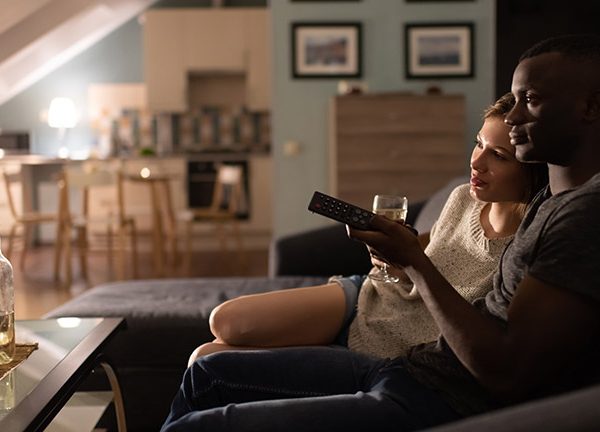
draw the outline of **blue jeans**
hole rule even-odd
[[[356,353],[343,348],[327,347],[301,347],[254,351],[231,351],[215,353],[200,359],[186,371],[182,384],[172,404],[171,411],[162,429],[163,432],[184,431],[329,431],[356,431],[376,430],[411,431],[458,419],[459,415],[448,406],[436,393],[417,382],[406,371],[401,360],[382,360]]]

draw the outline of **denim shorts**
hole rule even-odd
[[[334,345],[339,345],[344,347],[348,346],[349,327],[356,315],[358,299],[359,293],[363,283],[367,276],[365,275],[353,275],[348,277],[334,276],[329,279],[329,281],[338,283],[343,289],[345,296],[346,307],[343,324],[340,331],[334,341]]]

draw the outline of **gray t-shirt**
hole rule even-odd
[[[528,274],[553,286],[577,292],[597,302],[600,300],[600,272],[596,267],[600,257],[600,177],[598,173],[581,187],[551,196],[548,188],[539,194],[532,204],[515,236],[514,241],[507,247],[494,280],[494,289],[485,297],[473,302],[484,314],[488,314],[502,323],[506,323],[508,308],[516,290],[523,278]],[[407,356],[407,366],[412,375],[421,382],[440,391],[443,397],[461,414],[468,415],[496,408],[502,405],[484,390],[458,360],[442,337],[436,342],[415,347]],[[600,382],[600,340],[594,340],[589,343],[585,353],[577,358],[557,376],[549,377],[545,386],[529,396],[530,399],[561,392]]]

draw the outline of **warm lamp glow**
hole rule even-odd
[[[71,128],[75,127],[78,119],[78,116],[75,104],[71,99],[63,97],[58,97],[51,100],[48,115],[48,123],[50,127],[62,129]]]
[[[143,167],[140,171],[140,177],[145,179],[150,177],[151,173],[149,168],[145,167]]]

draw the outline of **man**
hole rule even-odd
[[[345,350],[322,348],[302,348],[267,351],[218,353],[200,360],[188,370],[163,430],[345,430],[415,430],[522,401],[567,390],[600,381],[600,273],[594,268],[600,254],[600,119],[600,36],[566,36],[544,41],[525,53],[515,71],[512,90],[517,103],[506,119],[518,160],[548,162],[550,187],[536,199],[503,258],[492,291],[486,298],[469,305],[444,279],[422,251],[415,237],[403,226],[378,216],[372,220],[373,231],[350,230],[350,235],[368,244],[375,255],[396,266],[404,267],[442,332],[438,342],[413,348],[406,359],[378,360]]]

